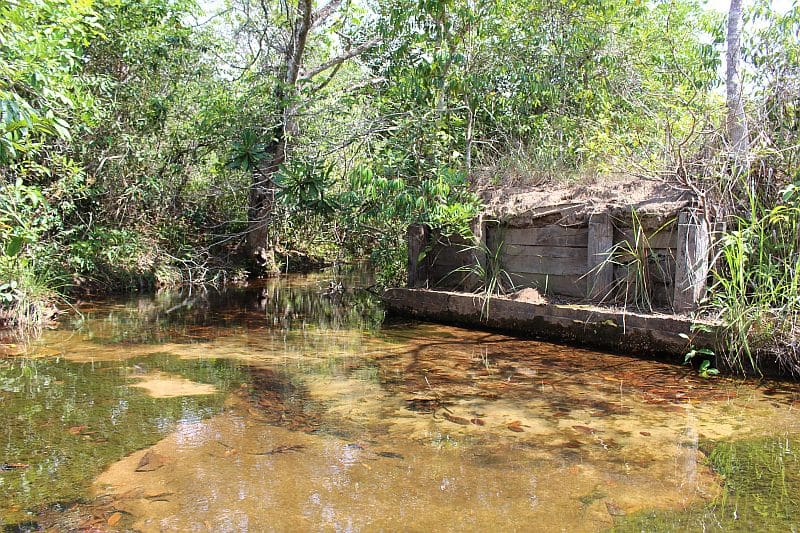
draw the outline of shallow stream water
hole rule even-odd
[[[36,342],[0,360],[0,521],[8,530],[251,531],[432,531],[773,530],[797,530],[800,502],[799,420],[800,388],[792,384],[700,378],[688,368],[477,331],[385,318],[378,301],[354,279],[346,280],[344,294],[325,294],[331,274],[276,279],[258,287],[199,293],[169,293],[87,303]]]

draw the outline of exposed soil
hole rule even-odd
[[[530,303],[544,304],[549,302],[536,288],[525,288],[507,296],[508,298],[515,301]]]
[[[512,227],[525,225],[536,219],[553,216],[560,224],[579,224],[596,213],[607,212],[618,218],[629,218],[633,209],[642,218],[647,218],[651,223],[660,224],[674,216],[676,212],[692,202],[691,193],[659,179],[647,179],[633,176],[588,178],[577,182],[561,182],[550,180],[536,185],[495,182],[487,175],[476,177],[474,188],[484,203],[484,217],[505,221]]]

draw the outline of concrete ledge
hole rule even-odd
[[[415,289],[395,288],[386,290],[383,297],[388,312],[424,320],[501,331],[519,335],[645,357],[655,357],[681,363],[690,346],[716,348],[716,324],[703,322],[711,332],[691,332],[693,321],[686,317],[671,315],[645,314],[582,306],[532,303],[492,297],[488,304],[488,313],[481,314],[485,304],[481,296],[463,293]],[[688,335],[690,340],[683,339],[680,334]]]

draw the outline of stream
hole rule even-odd
[[[797,530],[800,519],[800,386],[790,383],[700,377],[690,368],[484,332],[385,317],[377,297],[359,288],[369,281],[358,276],[345,277],[343,293],[327,291],[332,272],[268,280],[257,286],[200,292],[167,292],[85,302],[28,345],[0,344],[0,522],[7,531],[578,531]]]

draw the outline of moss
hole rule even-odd
[[[201,419],[221,411],[225,394],[157,399],[149,397],[140,389],[130,386],[129,371],[118,363],[102,362],[79,364],[53,360],[7,361],[0,368],[0,463],[27,464],[28,468],[19,468],[0,472],[0,492],[6,495],[0,502],[0,524],[14,524],[32,518],[29,513],[56,502],[80,501],[85,498],[92,479],[111,463],[136,450],[152,445],[172,430],[179,421]],[[220,360],[183,361],[163,353],[126,362],[178,374],[193,380],[213,384],[222,392],[241,382],[240,371],[229,362]]]
[[[642,512],[620,520],[613,530],[622,532],[631,531],[796,531],[800,520],[800,436],[786,437],[769,437],[719,443],[714,446],[709,456],[709,463],[723,481],[723,490],[718,498],[706,506],[697,506],[681,512],[659,511]]]

